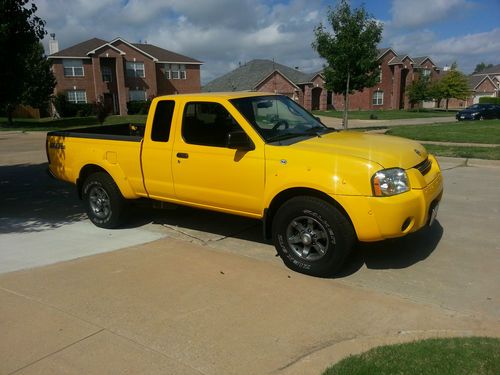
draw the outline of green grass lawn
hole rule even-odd
[[[14,119],[14,125],[8,125],[7,119],[3,117],[0,117],[0,130],[12,130],[35,131],[43,131],[65,129],[77,127],[82,127],[86,126],[99,125],[98,121],[93,117],[80,117],[56,119],[49,118],[35,119]],[[129,115],[127,116],[108,116],[103,124],[108,125],[123,123],[145,123],[147,115]]]
[[[456,111],[448,111],[450,112],[431,110],[412,111],[400,110],[376,110],[374,111],[348,111],[349,119],[358,119],[363,120],[374,119],[372,117],[376,116],[376,119],[383,120],[405,119],[418,118],[443,117],[450,117],[455,116]],[[339,118],[343,118],[343,112],[331,110],[332,111],[314,111],[313,114],[315,115]]]
[[[473,337],[470,338],[430,339],[412,343],[378,347],[359,355],[349,357],[339,362],[325,371],[322,375],[390,375],[394,374],[403,375],[423,374],[430,375],[494,375],[500,373],[500,339]]]
[[[500,120],[488,120],[486,121],[458,122],[442,124],[418,125],[395,127],[390,128],[386,134],[394,135],[417,140],[424,141],[456,142],[459,143],[475,143],[500,144]]]

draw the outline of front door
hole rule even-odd
[[[227,134],[232,131],[242,129],[235,119],[222,104],[214,102],[187,102],[184,107],[181,132],[177,132],[176,140],[174,144],[172,169],[176,199],[202,206],[216,208],[231,212],[258,215],[262,213],[262,207],[264,184],[264,150],[263,145],[256,145],[256,150],[244,151],[226,148]]]

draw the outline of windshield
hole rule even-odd
[[[335,129],[328,128],[294,101],[287,97],[282,95],[269,95],[265,96],[232,99],[230,101],[256,130],[267,143],[288,139],[305,137],[320,136],[325,133],[333,131]]]

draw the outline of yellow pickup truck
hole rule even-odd
[[[153,99],[145,126],[126,124],[50,132],[47,136],[47,151],[50,172],[57,178],[75,184],[91,221],[99,227],[114,228],[122,223],[130,199],[146,198],[249,217],[262,220],[265,238],[272,238],[278,253],[288,267],[302,273],[319,276],[331,275],[338,270],[356,241],[374,241],[403,236],[431,224],[435,217],[443,190],[442,175],[437,161],[417,142],[389,136],[335,130],[326,126],[290,98],[280,95],[243,92],[164,96]]]

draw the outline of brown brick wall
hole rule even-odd
[[[148,98],[152,98],[159,95],[181,93],[194,93],[201,92],[200,65],[186,64],[186,80],[165,80],[162,70],[163,65],[155,63],[152,58],[123,42],[119,40],[112,44],[126,55],[122,55],[114,49],[109,47],[103,47],[90,59],[83,59],[84,67],[84,77],[64,77],[62,59],[53,59],[53,70],[57,83],[55,90],[56,94],[60,93],[64,94],[70,90],[86,90],[87,102],[91,103],[99,100],[103,94],[114,94],[120,114],[126,114],[126,104],[129,100],[129,90],[145,90]],[[126,61],[144,62],[145,77],[126,77]],[[103,82],[101,66],[108,65],[113,67],[113,82]]]
[[[196,93],[201,92],[200,65],[190,65],[184,64],[186,68],[186,79],[171,79],[169,80],[165,78],[164,67],[161,63],[156,65],[156,73],[157,79],[158,95],[180,94],[189,93]]]
[[[126,54],[122,56],[123,60],[123,71],[125,75],[125,86],[130,90],[145,90],[147,98],[157,96],[156,71],[156,64],[150,57],[140,52],[119,40],[112,44]],[[128,77],[126,70],[126,61],[133,62],[140,62],[144,63],[144,69],[145,77]]]
[[[56,78],[57,84],[54,90],[56,95],[61,94],[66,94],[67,91],[73,91],[76,86],[76,90],[86,90],[87,102],[91,103],[91,102],[95,101],[94,78],[92,64],[92,59],[83,59],[84,77],[65,77],[63,67],[63,59],[54,59],[52,67],[55,78]]]

